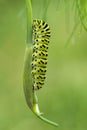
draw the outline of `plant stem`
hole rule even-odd
[[[56,127],[57,127],[59,126],[60,125],[54,122],[49,120],[42,116],[38,116],[38,118],[39,118],[45,122]]]
[[[27,20],[27,44],[32,44],[32,9],[31,0],[25,0],[26,4],[26,8]]]

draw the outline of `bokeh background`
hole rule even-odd
[[[56,4],[56,0],[52,1],[51,2],[48,7],[46,17],[52,31],[51,41],[49,46],[48,69],[47,73],[47,77],[44,88],[40,90],[37,93],[39,99],[39,103],[41,111],[44,112],[45,116],[54,121],[59,123],[59,127],[56,128],[45,123],[38,119],[31,111],[28,107],[26,103],[23,90],[22,79],[23,69],[24,55],[26,44],[26,19],[25,0],[0,0],[0,130],[45,130],[57,130],[55,129],[62,130],[87,130],[87,32],[80,26],[78,26],[71,39],[67,47],[66,48],[66,43],[73,29],[76,18],[74,18],[74,12],[69,5],[61,4]],[[44,9],[44,5],[43,0],[33,0],[32,4],[33,8],[33,18],[42,18],[43,13]]]

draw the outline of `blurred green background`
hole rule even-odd
[[[80,35],[79,34],[80,30],[80,26],[78,27],[67,48],[65,48],[66,41],[70,35],[73,28],[74,22],[75,21],[74,16],[72,9],[66,10],[70,6],[65,6],[62,4],[58,6],[55,1],[50,3],[47,12],[47,21],[49,24],[52,31],[51,44],[50,42],[49,49],[48,66],[47,77],[44,88],[40,90],[37,93],[39,100],[40,109],[45,113],[45,116],[54,121],[59,123],[59,127],[56,128],[45,123],[38,119],[30,110],[27,106],[24,95],[22,81],[23,67],[24,55],[26,44],[26,29],[25,0],[0,0],[0,130],[45,130],[56,130],[54,129],[63,130],[87,130],[87,32],[85,32],[83,28]],[[43,1],[36,0],[36,1],[33,0],[33,18],[41,18],[43,13]]]

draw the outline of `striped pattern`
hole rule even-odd
[[[45,79],[46,77],[47,65],[48,49],[48,45],[50,41],[49,42],[50,36],[50,29],[48,25],[48,24],[41,20],[36,20],[38,19],[34,20],[33,21],[33,27],[32,25],[33,31],[33,47],[32,62],[32,69],[31,73],[32,75],[32,79],[33,89],[36,90],[41,89],[44,84]]]

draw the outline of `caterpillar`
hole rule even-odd
[[[48,52],[48,48],[50,40],[51,33],[49,25],[45,22],[41,20],[36,20],[38,19],[34,20],[33,19],[32,32],[32,36],[33,45],[32,42],[29,44],[27,44],[25,52],[24,67],[23,80],[24,92],[26,100],[27,103],[29,107],[37,117],[46,122],[52,125],[57,126],[58,126],[58,124],[49,120],[42,116],[42,114],[39,109],[38,102],[36,94],[36,90],[38,90],[43,87],[46,78],[47,64]]]
[[[33,20],[33,27],[32,25],[33,31],[33,47],[32,62],[32,70],[31,74],[32,72],[33,89],[36,90],[41,89],[44,84],[45,79],[46,77],[47,65],[48,49],[48,45],[50,41],[51,32],[48,24],[41,20]]]

